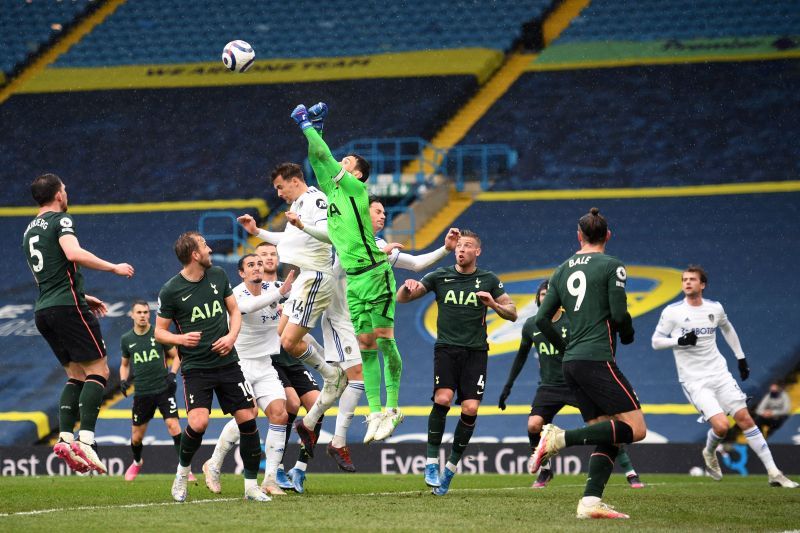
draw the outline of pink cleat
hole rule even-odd
[[[197,479],[191,471],[188,476],[188,480],[189,482],[193,482],[196,486],[198,484],[197,481]]]
[[[124,477],[126,481],[133,481],[137,477],[140,472],[142,466],[141,462],[137,464],[134,460],[131,464],[126,471]]]
[[[54,451],[55,455],[64,460],[68,467],[75,472],[86,473],[90,471],[91,467],[79,456],[73,451],[69,443],[61,440],[54,446]]]

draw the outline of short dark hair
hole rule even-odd
[[[707,275],[704,269],[699,265],[690,264],[683,272],[687,272],[698,273],[701,283],[707,284],[708,280]]]
[[[362,176],[359,181],[365,182],[368,180],[371,170],[371,166],[369,162],[364,158],[357,154],[353,153],[347,155],[352,157],[356,160],[356,164],[355,168],[361,172]]]
[[[148,307],[148,311],[150,307],[149,304],[146,300],[142,299],[137,299],[132,303],[131,308],[132,310],[136,305]]]
[[[379,197],[370,195],[368,199],[368,205],[370,205],[370,206],[374,203],[379,203],[383,204],[382,200]]]
[[[305,183],[305,179],[303,171],[300,165],[289,162],[285,162],[276,166],[271,172],[271,181],[274,182],[280,175],[283,179],[288,180],[296,177]]]
[[[57,175],[50,173],[45,173],[35,178],[31,185],[31,192],[34,199],[40,206],[46,205],[54,200],[56,194],[60,191],[63,184],[62,180]]]
[[[581,232],[586,238],[589,244],[597,244],[604,243],[608,232],[608,225],[606,220],[600,213],[598,208],[592,207],[589,212],[579,219],[579,228]]]
[[[535,301],[537,306],[541,306],[541,301],[540,294],[543,290],[547,290],[549,286],[549,280],[545,279],[545,280],[541,282],[537,288],[535,297]]]
[[[202,237],[197,231],[188,231],[181,234],[175,242],[174,249],[177,257],[182,265],[188,265],[191,261],[192,253],[199,250],[199,245],[195,237]]]
[[[257,244],[255,248],[256,250],[262,247],[266,247],[268,246],[277,248],[278,247],[274,244],[269,242],[259,242],[261,243]]]
[[[257,256],[257,255],[253,253],[243,255],[238,262],[238,269],[239,271],[243,271],[244,263],[245,260],[250,257],[255,257],[259,259],[261,258]],[[264,243],[267,244],[269,243]]]
[[[472,238],[477,241],[478,246],[480,247],[481,245],[481,240],[477,233],[474,232],[468,229],[461,229],[460,232],[460,237],[468,237]]]

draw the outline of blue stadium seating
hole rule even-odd
[[[520,35],[523,23],[539,16],[551,4],[551,0],[500,1],[484,2],[473,0],[414,0],[389,4],[378,1],[341,0],[325,2],[301,0],[290,3],[261,2],[254,0],[232,4],[215,0],[172,3],[167,7],[159,0],[138,0],[125,3],[106,21],[57,61],[56,66],[89,66],[182,63],[217,60],[226,42],[236,39],[246,40],[254,47],[259,58],[293,58],[356,55],[431,49],[481,47],[504,50]]]
[[[184,89],[163,89],[144,91],[98,91],[33,95],[15,95],[0,107],[0,122],[10,126],[0,129],[0,181],[7,185],[0,190],[0,205],[30,205],[29,182],[42,171],[52,171],[62,176],[73,192],[74,204],[261,197],[277,198],[266,180],[270,167],[287,160],[302,162],[306,156],[306,141],[288,114],[296,103],[324,100],[332,107],[325,136],[333,149],[356,138],[430,136],[473,94],[478,84],[473,76],[450,76]]]
[[[754,2],[747,0],[678,0],[667,2],[659,0],[640,0],[633,2],[622,0],[602,0],[591,2],[559,37],[558,43],[598,41],[646,41],[672,39],[739,37],[775,35],[797,35],[800,31],[800,0],[769,0]]]
[[[87,7],[92,4],[94,0],[37,1],[3,0],[0,4],[0,71],[10,73],[17,65],[26,61],[28,57],[36,52],[53,37],[59,34],[62,28],[86,11]]]
[[[512,178],[495,183],[494,189],[574,188],[579,187],[626,187],[713,183],[791,180],[800,176],[800,149],[796,141],[800,134],[800,122],[793,111],[800,108],[800,93],[794,89],[800,82],[796,60],[756,62],[667,65],[527,73],[518,80],[461,141],[465,144],[507,143],[520,154]],[[536,105],[519,104],[536,101]]]

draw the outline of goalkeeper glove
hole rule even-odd
[[[750,370],[747,362],[745,358],[741,358],[743,359],[738,359],[738,365],[740,376],[743,381],[747,380],[750,374]]]
[[[695,346],[698,338],[695,332],[693,330],[688,332],[679,338],[677,342],[679,346]]]
[[[313,126],[318,132],[322,133],[324,126],[324,121],[328,112],[328,105],[322,102],[320,102],[308,108],[308,116]]]
[[[291,118],[300,126],[302,130],[312,127],[312,123],[309,118],[308,111],[304,105],[300,104],[293,110],[291,114]]]
[[[168,392],[170,396],[174,396],[177,388],[176,375],[174,372],[169,372],[165,378],[166,383]]]
[[[130,386],[130,383],[126,380],[121,380],[120,383],[120,391],[122,392],[123,396],[127,398],[127,392]]]
[[[502,410],[506,410],[506,400],[509,396],[511,391],[511,387],[506,384],[503,389],[499,399],[498,406]]]

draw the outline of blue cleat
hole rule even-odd
[[[432,494],[439,496],[446,495],[449,490],[450,484],[455,474],[455,473],[447,468],[445,468],[442,475],[440,479],[440,483],[439,487],[433,489]]]
[[[294,490],[294,486],[287,476],[283,468],[278,468],[276,475],[276,482],[279,488],[283,490]]]
[[[306,476],[306,472],[297,468],[292,468],[287,474],[292,483],[292,487],[296,492],[300,494],[304,493],[304,483]]]
[[[440,487],[439,470],[438,464],[427,464],[425,468],[424,479],[426,484],[430,487],[435,488]]]

